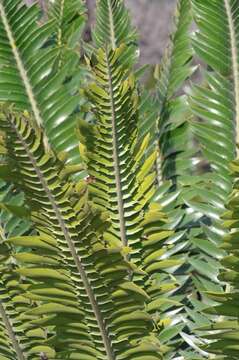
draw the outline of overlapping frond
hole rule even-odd
[[[191,295],[186,301],[187,325],[197,335],[197,327],[206,326],[210,318],[202,314],[203,308],[211,301],[205,292],[210,291],[220,292],[222,289],[217,278],[220,266],[219,261],[223,254],[222,250],[218,248],[222,236],[225,232],[220,219],[220,215],[223,211],[231,186],[231,178],[228,164],[235,157],[235,102],[233,86],[227,77],[232,75],[232,63],[228,62],[228,74],[219,66],[212,64],[220,63],[222,58],[218,59],[218,53],[212,48],[223,44],[222,37],[227,38],[227,32],[219,31],[219,27],[213,25],[218,21],[223,21],[222,28],[228,20],[225,12],[222,16],[225,3],[220,1],[213,1],[207,2],[194,0],[193,4],[196,20],[199,29],[196,34],[193,44],[197,53],[211,68],[205,78],[205,86],[194,86],[189,101],[188,111],[192,110],[194,117],[189,115],[187,124],[191,134],[191,138],[198,140],[191,143],[190,147],[192,151],[189,157],[189,167],[186,160],[178,167],[179,175],[174,178],[175,186],[178,190],[177,210],[182,219],[177,226],[179,233],[186,228],[185,236],[181,237],[178,244],[185,244],[185,254],[191,253],[187,263],[187,267],[183,272],[191,275],[180,289],[188,288]],[[182,334],[185,341],[203,357],[207,355],[199,349],[204,342],[186,334],[184,329]],[[175,151],[176,164],[184,153],[182,144],[178,157]],[[181,355],[191,358],[188,352],[181,351]],[[176,167],[167,167],[171,173]],[[175,148],[181,143],[177,138]],[[186,135],[183,141],[188,140],[190,136]],[[167,203],[170,194],[163,200]],[[178,206],[184,206],[180,212]],[[166,138],[170,140],[170,132]],[[202,155],[197,151],[200,147]],[[170,198],[174,198],[172,193]],[[195,299],[192,294],[194,291]]]
[[[112,225],[105,234],[105,241],[113,241],[116,245],[130,248],[130,258],[140,263],[142,259],[141,249],[142,245],[141,241],[143,228],[141,224],[144,218],[144,212],[154,192],[155,173],[153,169],[155,158],[155,152],[145,157],[145,153],[149,140],[149,136],[145,137],[141,144],[138,143],[138,113],[137,109],[138,99],[133,76],[120,65],[119,58],[126,47],[122,46],[115,50],[99,50],[97,56],[92,58],[91,63],[95,82],[89,87],[89,96],[92,102],[92,107],[95,117],[95,125],[90,125],[84,122],[80,122],[79,131],[80,135],[82,155],[84,156],[89,174],[90,193],[95,204],[101,209],[106,209],[110,215]]]
[[[205,311],[218,316],[218,321],[209,327],[204,328],[212,332],[206,336],[210,341],[215,340],[207,347],[208,351],[214,353],[218,359],[227,359],[236,360],[239,354],[238,339],[239,330],[238,323],[239,312],[238,309],[238,276],[239,270],[238,266],[239,262],[238,255],[238,208],[239,190],[238,186],[239,172],[239,162],[237,160],[232,163],[231,168],[233,172],[234,180],[233,190],[229,199],[227,206],[227,211],[223,214],[224,226],[229,230],[229,234],[224,238],[224,242],[222,248],[227,251],[228,255],[223,258],[222,261],[223,268],[218,279],[226,283],[225,290],[224,292],[211,292],[210,295],[212,299],[218,303],[218,305]]]
[[[30,226],[29,211],[25,208],[24,199],[24,194],[17,189],[12,183],[1,180],[0,183],[0,218],[0,227],[2,232],[6,238],[17,235],[21,235],[29,233],[31,230]]]
[[[61,181],[60,174],[61,164],[52,152],[46,151],[41,131],[32,129],[29,119],[19,115],[9,115],[1,118],[1,128],[7,133],[6,144],[11,161],[15,163],[14,167],[19,179],[25,179],[19,185],[23,187],[28,199],[29,203],[36,212],[33,217],[37,224],[39,236],[27,237],[15,237],[10,240],[12,244],[26,247],[26,252],[15,255],[22,264],[19,270],[20,274],[33,281],[27,289],[26,297],[41,302],[37,309],[29,312],[29,314],[43,316],[38,325],[50,325],[54,327],[56,333],[49,340],[49,344],[53,344],[57,353],[56,358],[76,353],[79,359],[139,359],[144,356],[154,359],[161,359],[160,350],[158,341],[153,334],[153,323],[151,318],[144,308],[144,304],[148,296],[140,287],[129,280],[128,274],[134,272],[134,268],[123,256],[112,241],[107,247],[97,234],[99,226],[95,226],[90,220],[99,221],[99,218],[89,214],[90,211],[81,200],[70,202],[72,186]],[[64,328],[57,314],[63,314]],[[47,224],[47,230],[41,224]],[[67,340],[68,349],[64,347]]]
[[[156,153],[148,151],[150,138],[149,133],[140,141],[140,134],[138,129],[139,115],[137,110],[139,101],[134,79],[129,70],[120,65],[121,52],[125,50],[123,45],[116,50],[100,49],[96,57],[91,57],[91,67],[95,82],[91,84],[88,91],[95,119],[94,124],[88,124],[82,120],[79,124],[80,147],[82,155],[87,165],[89,188],[89,192],[94,204],[101,210],[105,209],[109,215],[111,226],[104,232],[104,239],[106,243],[110,242],[124,249],[129,259],[140,268],[141,272],[134,277],[138,283],[143,283],[144,288],[150,295],[147,306],[147,310],[154,318],[155,323],[160,327],[167,327],[168,323],[161,318],[161,311],[164,307],[168,310],[180,306],[180,299],[167,300],[168,293],[175,289],[175,281],[165,274],[166,269],[177,269],[181,264],[181,259],[174,255],[173,243],[164,248],[164,242],[174,232],[168,229],[167,218],[157,203],[149,205],[155,190],[155,179],[156,175],[154,168]],[[171,258],[165,255],[170,248]],[[167,347],[167,340],[164,345]]]
[[[62,49],[51,40],[55,33],[62,30],[57,25],[57,20],[54,18],[40,26],[38,23],[40,11],[36,4],[28,7],[18,0],[8,1],[2,0],[0,6],[0,32],[1,36],[0,47],[1,54],[0,61],[1,66],[0,75],[0,100],[15,104],[18,109],[27,110],[33,113],[34,119],[39,126],[44,126],[49,142],[53,145],[57,152],[67,151],[68,155],[68,161],[73,162],[78,161],[77,141],[74,133],[75,121],[74,111],[79,103],[79,99],[78,95],[72,96],[74,89],[68,90],[66,82],[63,86],[63,83],[72,72],[78,62],[78,57],[71,52],[71,56],[67,56],[67,61],[58,72],[57,62]],[[65,55],[66,53],[71,50],[65,50]]]
[[[175,50],[171,51],[172,59],[178,59],[178,64],[171,73],[171,63],[169,59],[161,76],[159,99],[161,99],[161,116],[159,120],[159,137],[158,184],[162,183],[155,198],[164,205],[169,214],[173,227],[176,231],[176,236],[168,240],[173,242],[184,265],[175,272],[174,276],[178,285],[175,292],[171,294],[171,298],[182,295],[181,302],[185,305],[174,315],[174,327],[171,331],[173,344],[180,343],[179,348],[175,350],[174,356],[182,356],[193,360],[196,352],[198,358],[203,358],[208,355],[201,349],[203,342],[196,329],[202,324],[207,325],[210,320],[201,311],[211,302],[203,292],[212,289],[220,291],[217,275],[220,267],[218,260],[224,253],[217,248],[220,241],[220,237],[223,232],[219,217],[225,201],[223,197],[229,188],[215,194],[215,183],[212,187],[214,175],[208,174],[200,177],[201,172],[205,172],[208,163],[205,160],[205,154],[201,155],[198,144],[203,144],[199,137],[195,140],[196,136],[194,115],[198,117],[198,113],[192,111],[191,99],[186,95],[175,97],[177,88],[176,84],[183,85],[186,78],[191,74],[193,69],[190,60],[193,53],[189,32],[192,18],[184,16],[184,11],[190,12],[190,2],[181,1],[178,9],[182,11],[178,24],[179,31],[172,37]],[[209,125],[198,121],[198,127],[203,128],[202,133],[206,137],[211,139],[213,149],[214,136],[208,134]],[[233,136],[233,121],[227,128],[227,134],[228,144]],[[224,166],[232,158],[233,152],[229,146],[224,161]],[[221,149],[218,156],[214,151],[213,156],[225,157]],[[205,146],[205,151],[210,151],[210,146]],[[205,104],[208,100],[208,93],[205,97]],[[217,176],[215,182],[219,179],[221,175]],[[186,326],[181,323],[183,318]]]

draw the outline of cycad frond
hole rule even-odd
[[[208,207],[209,217],[213,215],[213,227],[208,226],[204,229],[208,239],[211,243],[221,244],[221,234],[225,233],[219,217],[223,211],[232,187],[232,178],[229,166],[230,161],[236,157],[236,138],[238,138],[238,124],[239,84],[238,80],[239,60],[238,56],[239,48],[238,36],[239,12],[237,1],[206,1],[194,0],[193,5],[196,23],[198,27],[193,44],[196,52],[210,67],[206,74],[206,86],[197,86],[193,88],[190,104],[193,111],[200,120],[193,123],[193,128],[203,153],[209,164],[212,171],[209,181],[214,185],[212,190],[215,202]],[[229,329],[234,322],[226,321],[211,326],[211,329],[226,329],[226,334],[212,335],[212,339],[221,338],[219,342],[209,346],[209,351],[215,351],[217,355],[232,359],[237,358],[238,352],[233,343],[233,338],[237,331],[235,326],[230,333]],[[207,291],[214,291],[213,300],[220,302],[228,298],[228,304],[233,315],[233,294],[223,295],[222,291],[214,289],[206,288]],[[225,304],[216,307],[212,314],[229,316],[228,308]],[[234,203],[235,197],[230,203],[232,219],[234,216]],[[233,221],[228,220],[228,226],[234,228]],[[231,268],[230,260],[233,256],[228,259],[228,267]],[[230,277],[225,275],[225,279],[230,281]],[[201,279],[201,284],[205,283]]]
[[[157,91],[159,111],[159,116],[157,133],[158,135],[156,141],[159,145],[157,166],[158,170],[158,181],[160,184],[161,178],[173,180],[175,182],[178,170],[183,161],[187,163],[184,166],[186,170],[191,168],[190,159],[192,157],[191,148],[191,137],[188,120],[187,109],[187,100],[183,98],[175,100],[173,98],[184,84],[186,79],[191,75],[194,70],[191,60],[193,55],[190,36],[190,27],[192,23],[191,4],[189,0],[180,0],[178,3],[175,18],[175,30],[171,37],[170,43],[162,62],[159,72],[157,84]],[[174,114],[170,114],[176,110],[182,121],[176,119],[178,125],[175,124],[175,120],[173,120]],[[178,160],[181,164],[176,164]],[[183,116],[185,119],[183,122]]]
[[[95,205],[100,209],[108,212],[111,225],[104,233],[105,242],[121,248],[126,251],[127,257],[139,267],[140,272],[135,274],[134,279],[143,286],[150,295],[147,306],[147,311],[153,315],[156,323],[160,323],[158,312],[165,305],[167,292],[176,287],[172,278],[167,277],[164,273],[167,268],[178,268],[182,263],[173,253],[173,245],[168,245],[172,252],[171,260],[164,256],[168,249],[163,245],[168,237],[172,235],[173,231],[168,230],[166,217],[158,204],[149,205],[155,190],[155,152],[146,152],[149,146],[150,136],[146,136],[140,141],[138,128],[139,116],[137,109],[139,100],[133,75],[120,64],[121,54],[124,49],[124,45],[115,50],[100,49],[96,57],[91,58],[91,67],[95,82],[90,85],[88,93],[92,104],[92,109],[95,119],[93,125],[80,121],[79,125],[80,147],[82,156],[86,162],[89,175],[89,193]],[[179,302],[174,301],[168,303],[168,307],[179,306]],[[159,288],[161,292],[159,297]]]
[[[94,203],[101,209],[105,209],[109,212],[112,225],[105,234],[105,240],[113,241],[118,246],[130,247],[131,258],[138,262],[140,258],[143,217],[146,205],[152,197],[155,191],[154,187],[155,175],[153,168],[155,160],[155,152],[147,156],[145,154],[149,141],[149,136],[145,137],[141,144],[138,143],[138,113],[137,109],[138,97],[133,76],[122,67],[119,60],[125,47],[123,45],[115,50],[99,50],[96,58],[92,58],[91,64],[95,82],[89,87],[89,96],[92,102],[92,109],[95,115],[95,125],[91,125],[81,122],[79,128],[82,154],[85,159],[90,177],[90,190]]]
[[[88,354],[94,354],[95,358],[118,359],[127,359],[130,354],[148,354],[154,359],[160,359],[159,346],[157,339],[153,340],[154,344],[149,346],[149,337],[154,327],[151,318],[144,309],[144,302],[147,297],[146,293],[128,279],[128,273],[135,270],[124,258],[113,244],[108,249],[97,235],[96,231],[90,222],[88,211],[77,204],[73,205],[68,198],[70,194],[71,187],[60,180],[59,176],[61,165],[52,152],[45,152],[44,142],[41,131],[37,130],[37,138],[35,131],[30,125],[28,119],[18,115],[7,115],[6,119],[2,118],[1,127],[11,138],[6,144],[11,160],[15,162],[15,170],[24,180],[22,185],[27,195],[30,204],[35,205],[38,214],[34,215],[36,220],[40,224],[43,219],[52,233],[40,234],[39,237],[11,239],[12,243],[35,249],[35,253],[19,254],[18,258],[26,265],[18,269],[20,273],[40,285],[47,278],[48,282],[43,284],[44,289],[42,295],[34,292],[35,284],[29,287],[30,298],[43,301],[42,305],[29,313],[33,315],[43,315],[42,324],[52,324],[56,329],[56,340],[52,341],[56,346],[56,351],[63,354],[63,344],[58,342],[57,332],[63,333],[62,327],[57,325],[57,313],[74,312],[79,318],[77,322],[84,325],[74,325],[79,328],[79,337],[69,340],[69,353],[77,353],[79,348],[82,353],[82,360],[87,358],[92,359]],[[64,289],[69,290],[69,296],[60,299],[58,307],[53,292],[52,297],[47,295],[49,285],[49,277],[54,283],[54,288],[60,290]],[[44,243],[49,243],[54,254],[51,258],[41,251]],[[64,325],[68,331],[74,332],[70,316]],[[82,340],[82,331],[91,336],[86,339]],[[142,340],[138,343],[132,341],[137,335]],[[67,308],[72,302],[72,298],[76,308]],[[47,319],[48,314],[55,314],[54,319]],[[39,266],[39,261],[46,267]],[[82,341],[86,345],[81,347]],[[40,252],[36,251],[40,246]],[[34,265],[29,267],[29,263]]]
[[[228,165],[235,156],[236,152],[236,136],[239,120],[239,44],[238,36],[239,14],[237,1],[206,1],[194,0],[193,3],[195,18],[198,28],[196,32],[193,44],[196,51],[201,58],[211,67],[211,71],[206,75],[207,87],[195,87],[192,96],[191,106],[196,115],[205,121],[194,124],[195,132],[198,136],[200,140],[204,154],[207,158],[213,170],[219,178],[219,187],[229,193],[231,184]]]
[[[66,47],[74,49],[80,40],[80,36],[82,32],[82,26],[85,20],[84,16],[86,12],[85,6],[83,0],[74,0],[70,2],[62,0],[56,0],[51,6],[48,12],[48,16],[56,21],[57,33],[55,36],[55,41],[59,48]]]
[[[181,270],[185,276],[179,277],[180,269],[174,274],[178,285],[177,290],[170,298],[182,294],[181,302],[185,305],[174,317],[174,324],[178,324],[178,331],[174,328],[174,335],[178,337],[172,337],[172,341],[179,339],[185,344],[185,350],[179,349],[174,353],[189,359],[193,358],[192,351],[197,353],[199,358],[203,358],[207,355],[201,348],[203,342],[200,338],[200,333],[194,330],[202,324],[207,325],[210,320],[201,312],[209,301],[204,292],[211,289],[220,291],[217,276],[220,267],[218,259],[224,253],[216,248],[220,240],[220,236],[223,232],[219,219],[219,215],[223,208],[225,197],[219,191],[215,193],[215,188],[211,184],[215,180],[211,174],[200,176],[200,166],[204,164],[195,137],[195,129],[191,103],[187,95],[174,98],[175,93],[170,90],[170,82],[164,81],[169,78],[166,76],[162,78],[161,93],[161,117],[159,121],[159,152],[158,183],[162,182],[156,197],[162,204],[166,204],[165,208],[168,212],[176,233],[169,241],[175,241],[175,247],[184,265]],[[181,85],[186,78],[191,66],[190,59],[192,51],[188,33],[190,29],[190,21],[187,22],[181,12],[182,33],[179,37],[175,36],[176,50],[181,48],[176,46],[181,37],[185,52],[181,54],[179,50],[176,54],[182,61],[182,72],[176,67],[179,75],[178,80]],[[208,139],[208,124],[198,123],[198,127],[204,127],[203,135]],[[232,137],[233,127],[227,127],[227,138]],[[229,157],[224,159],[224,166],[234,153],[228,147]],[[180,2],[187,8],[190,12],[190,2]],[[185,319],[186,327],[180,326],[181,318]],[[222,150],[218,156],[214,151],[214,156],[224,157]],[[168,186],[162,179],[169,180]],[[205,147],[205,151],[210,151],[210,147]],[[205,104],[209,98],[205,96]],[[214,143],[214,136],[210,141]],[[198,138],[200,144],[202,139]],[[173,80],[178,78],[173,76]],[[190,336],[193,331],[194,336]]]
[[[59,48],[60,53],[59,60],[59,64],[61,68],[63,62],[68,60],[67,59],[71,54],[69,50],[79,50],[79,43],[83,30],[86,20],[86,9],[84,4],[82,0],[64,1],[66,0],[58,0],[51,4],[48,11],[48,17],[50,20],[54,20],[56,28],[53,40],[50,42],[54,41],[54,46]]]
[[[123,44],[127,45],[120,61],[128,63],[133,63],[137,55],[137,51],[138,49],[136,41],[137,41],[137,35],[135,29],[132,27],[128,11],[125,6],[124,0],[97,0],[96,19],[96,25],[93,34],[94,43],[97,48],[102,48],[107,45],[114,50]]]
[[[162,106],[176,94],[177,90],[179,90],[187,78],[191,75],[194,70],[191,61],[193,54],[190,37],[189,36],[190,28],[192,24],[191,4],[189,0],[179,0],[177,6],[174,23],[175,30],[171,35],[170,42],[162,61],[157,70],[160,73],[155,75],[158,79],[158,95]]]
[[[239,270],[238,266],[239,262],[238,253],[238,236],[239,230],[238,225],[238,210],[239,188],[238,189],[239,164],[238,159],[232,163],[231,168],[234,178],[234,184],[232,192],[227,205],[227,210],[223,216],[224,226],[229,230],[229,234],[224,238],[224,242],[222,248],[226,250],[228,255],[223,258],[222,261],[223,269],[222,269],[219,277],[220,281],[226,282],[227,284],[224,292],[211,292],[210,295],[213,301],[219,303],[218,305],[205,311],[218,316],[218,321],[209,327],[204,329],[213,331],[207,336],[210,341],[215,340],[207,348],[209,352],[215,353],[217,357],[222,356],[223,359],[237,359],[239,354],[238,340],[237,340],[239,332],[238,321],[239,314],[238,309],[238,282]]]
[[[233,82],[233,94],[234,100],[235,118],[238,124],[239,114],[239,42],[238,33],[239,15],[238,2],[235,0],[226,0],[220,1],[216,0],[212,1],[194,0],[192,2],[195,13],[195,17],[199,30],[196,34],[194,42],[194,47],[199,56],[215,71],[225,77],[230,77]]]
[[[2,189],[4,195],[3,199],[5,202],[1,204],[2,209],[0,214],[1,218],[0,233],[0,326],[0,354],[3,359],[9,359],[13,360],[18,359],[24,360],[29,359],[34,360],[39,357],[39,354],[44,352],[47,356],[54,356],[55,352],[50,346],[46,344],[47,336],[47,329],[42,327],[36,326],[31,322],[32,318],[23,314],[33,309],[37,305],[30,300],[24,297],[25,290],[28,285],[24,278],[18,272],[19,268],[14,257],[14,252],[10,242],[11,236],[19,236],[29,232],[29,221],[20,218],[16,215],[24,214],[24,210],[16,206],[17,203],[21,204],[22,197],[22,193],[17,194],[15,188],[15,195],[7,192],[14,187],[5,185]],[[16,251],[20,252],[20,247],[16,247]],[[8,212],[10,211],[14,212],[14,215]]]
[[[1,56],[0,59],[1,68],[0,73],[0,100],[15,104],[16,108],[31,111],[38,126],[44,126],[49,142],[53,145],[57,152],[64,151],[68,151],[68,161],[78,161],[77,143],[74,132],[75,118],[72,114],[78,105],[79,101],[79,96],[69,96],[69,92],[66,85],[62,85],[65,80],[71,73],[78,61],[78,56],[71,56],[61,70],[56,72],[56,62],[60,51],[59,47],[51,44],[50,39],[57,29],[55,19],[54,19],[40,26],[36,23],[39,18],[39,9],[37,5],[33,5],[29,8],[20,1],[16,0],[10,2],[3,0],[0,5],[0,32],[1,36],[0,47]]]

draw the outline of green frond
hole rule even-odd
[[[224,239],[224,242],[222,248],[227,251],[227,256],[224,256],[221,262],[223,266],[218,279],[226,283],[225,291],[221,292],[210,292],[209,294],[212,300],[217,302],[217,305],[205,310],[206,312],[214,315],[218,315],[218,321],[213,324],[209,329],[206,326],[205,330],[211,330],[211,333],[206,335],[209,341],[213,341],[206,347],[209,352],[216,354],[217,357],[222,356],[222,359],[237,359],[239,354],[238,339],[239,334],[238,321],[239,316],[238,305],[238,282],[239,274],[238,241],[238,206],[239,190],[238,186],[239,166],[238,160],[235,160],[232,164],[231,169],[233,173],[234,181],[233,191],[232,192],[227,205],[227,210],[223,216],[224,226],[228,229],[229,233]]]
[[[220,217],[224,211],[232,186],[232,178],[229,164],[236,157],[237,107],[238,98],[237,91],[237,71],[235,65],[235,49],[238,28],[236,24],[238,21],[238,7],[235,1],[225,1],[220,2],[216,1],[209,2],[193,1],[193,7],[196,21],[198,28],[195,35],[193,44],[196,51],[203,61],[210,66],[210,70],[206,71],[205,81],[205,85],[194,86],[190,95],[190,107],[195,115],[195,119],[192,123],[193,130],[202,152],[204,158],[208,164],[208,171],[206,175],[209,181],[208,186],[209,192],[205,193],[201,204],[194,201],[192,205],[202,210],[204,215],[211,219],[209,224],[205,224],[204,231],[209,241],[213,244],[221,244],[221,239],[225,231],[222,226]],[[233,51],[225,51],[226,48]],[[207,49],[207,55],[204,50]]]
[[[26,252],[15,255],[23,264],[17,272],[30,280],[25,297],[42,302],[37,308],[29,311],[29,315],[43,315],[41,324],[54,326],[55,334],[49,341],[49,345],[54,345],[58,356],[64,356],[81,352],[82,359],[128,359],[130,353],[137,358],[146,355],[155,360],[161,358],[159,342],[153,334],[153,322],[151,316],[147,313],[144,305],[147,295],[140,287],[129,280],[128,273],[136,271],[134,266],[128,262],[114,244],[107,247],[97,233],[92,223],[92,217],[90,209],[70,199],[71,187],[59,178],[61,163],[56,158],[53,152],[46,151],[41,131],[32,128],[28,119],[22,116],[7,114],[1,118],[1,129],[7,133],[6,144],[11,161],[15,162],[14,168],[19,178],[25,179],[19,185],[23,188],[27,196],[28,202],[36,213],[33,217],[37,223],[37,228],[40,232],[38,236],[11,238],[11,244],[26,247]],[[59,314],[69,313],[73,315],[64,319],[64,329],[59,321]],[[53,291],[51,297],[52,281],[54,288],[59,295],[59,303]],[[66,351],[62,341],[65,337],[69,343]],[[42,226],[42,219],[48,227],[51,235]],[[66,290],[68,295],[62,297],[60,290]],[[35,291],[42,285],[43,292]],[[134,342],[135,338],[140,338],[140,342]],[[69,333],[73,334],[70,338],[65,335]],[[52,319],[49,315],[54,315]]]
[[[124,0],[97,0],[96,5],[96,23],[95,28],[93,32],[93,37],[94,43],[97,48],[103,48],[106,46],[108,46],[114,50],[124,43],[126,45],[124,53],[122,55],[121,61],[130,64],[134,63],[135,59],[138,55],[137,35],[135,30],[132,26],[130,20],[129,13],[124,4]]]
[[[156,70],[155,74],[157,81],[158,92],[159,100],[161,104],[161,109],[167,101],[171,99],[182,86],[187,78],[193,73],[195,69],[192,65],[193,50],[191,44],[191,40],[189,35],[192,22],[192,16],[190,0],[179,0],[177,6],[174,22],[175,29],[170,38],[170,42],[161,63]]]
[[[142,221],[146,205],[152,197],[154,193],[155,174],[153,170],[155,159],[155,152],[145,157],[145,153],[150,140],[148,135],[140,144],[138,140],[138,113],[137,109],[138,103],[138,97],[133,76],[128,73],[121,67],[119,59],[125,48],[123,45],[115,50],[99,50],[96,58],[92,58],[91,67],[95,82],[90,85],[88,93],[92,103],[92,110],[95,116],[95,126],[80,121],[79,128],[79,134],[81,142],[80,148],[87,165],[87,170],[90,176],[89,183],[90,193],[94,202],[100,209],[108,211],[112,225],[104,235],[106,242],[111,241],[117,246],[130,247],[130,258],[140,262],[140,254],[142,231]]]
[[[181,344],[174,354],[190,359],[194,359],[194,352],[198,354],[198,358],[203,358],[207,355],[203,348],[203,339],[199,339],[202,334],[197,330],[202,324],[209,326],[211,319],[201,312],[210,302],[206,291],[222,291],[217,277],[220,267],[219,260],[223,254],[222,250],[218,248],[223,231],[220,218],[230,187],[230,177],[228,169],[228,163],[233,157],[234,152],[233,137],[234,130],[233,119],[230,114],[230,107],[221,106],[222,101],[230,102],[226,94],[229,82],[221,87],[222,80],[216,79],[211,73],[211,83],[210,88],[204,89],[200,86],[195,87],[195,96],[178,96],[174,98],[175,93],[171,91],[166,70],[161,76],[160,96],[161,102],[161,116],[159,122],[159,139],[158,182],[160,186],[155,197],[164,207],[170,219],[172,228],[177,232],[168,242],[174,242],[177,257],[183,262],[183,266],[174,273],[177,290],[171,294],[171,299],[181,295],[181,301],[184,305],[175,315],[173,324],[179,326],[172,329],[170,342],[174,350],[178,340],[186,346],[183,352]],[[187,27],[183,27],[185,39],[182,43],[186,47],[182,53],[178,52],[179,59],[186,59],[182,73],[179,66],[174,69],[178,72],[180,86],[185,82],[187,70],[192,69],[190,59],[192,52],[189,35],[191,19],[187,24],[184,16],[180,21]],[[218,162],[211,165],[214,170],[218,170],[217,174],[208,172],[205,175],[205,158],[209,162],[209,155]],[[215,152],[215,139],[220,137],[219,147]],[[180,326],[182,317],[188,326]],[[219,101],[222,114],[218,114],[219,106]],[[180,37],[175,36],[176,44]],[[187,6],[190,13],[190,5],[188,1]],[[220,97],[217,105],[215,99]],[[196,116],[202,117],[198,122]],[[209,20],[205,13],[205,21]],[[177,276],[182,272],[184,276]],[[177,80],[177,75],[172,78]],[[222,135],[225,142],[221,141]],[[219,164],[217,158],[221,158]],[[210,116],[205,113],[211,112]],[[170,75],[170,65],[168,69]],[[213,94],[217,91],[217,95]]]
[[[231,81],[219,74],[207,73],[206,79],[207,87],[199,86],[194,86],[192,92],[190,100],[190,105],[193,112],[197,118],[193,122],[193,132],[198,140],[204,156],[207,160],[213,173],[214,181],[218,189],[218,199],[222,208],[231,190],[232,182],[231,176],[229,168],[229,164],[234,158],[236,154],[236,141],[235,114],[233,88]]]
[[[16,335],[18,326],[16,318],[12,323],[12,321],[17,312],[15,309],[13,312],[13,304],[12,300],[9,295],[8,290],[9,290],[8,285],[11,279],[7,267],[11,268],[11,264],[7,265],[7,262],[9,258],[9,248],[6,244],[7,235],[4,231],[4,227],[1,227],[0,254],[0,272],[1,276],[0,287],[0,352],[4,359],[16,359],[16,357],[22,360],[25,360],[23,344],[21,343],[19,337]]]
[[[51,40],[55,33],[56,29],[60,29],[56,25],[56,19],[51,19],[50,21],[39,26],[37,22],[39,18],[39,9],[36,4],[28,7],[20,1],[16,0],[10,2],[3,0],[0,5],[0,32],[1,36],[0,47],[1,56],[0,59],[1,68],[0,73],[0,100],[9,103],[14,103],[17,109],[33,113],[34,119],[38,125],[44,127],[49,141],[53,146],[57,152],[65,151],[68,155],[68,162],[74,163],[79,162],[79,157],[77,149],[78,144],[74,133],[75,121],[76,121],[74,112],[79,103],[79,96],[68,89],[66,80],[73,71],[78,62],[78,56],[73,54],[71,50],[67,50],[65,54],[70,51],[71,56],[68,56],[67,61],[60,71],[57,71],[56,63],[62,49],[55,45]]]
[[[159,312],[166,301],[167,292],[175,288],[174,281],[165,275],[166,269],[180,267],[181,263],[177,256],[165,257],[168,249],[163,243],[174,233],[168,227],[167,218],[157,203],[149,205],[155,190],[155,175],[154,166],[156,156],[155,152],[148,152],[150,138],[149,134],[140,140],[140,135],[138,129],[139,115],[137,109],[140,100],[137,93],[135,81],[130,71],[125,72],[125,67],[120,65],[121,52],[125,50],[123,45],[115,50],[99,50],[97,56],[91,59],[91,69],[94,81],[89,87],[89,97],[92,103],[92,110],[95,117],[93,125],[83,121],[79,121],[79,131],[81,155],[87,165],[89,189],[89,194],[96,206],[102,210],[106,210],[109,215],[110,226],[103,235],[106,243],[122,248],[128,258],[139,267],[133,279],[140,283],[150,295],[147,304],[147,310],[154,318],[156,324],[160,323]],[[162,285],[165,289],[158,300],[158,292]],[[176,300],[169,304],[170,308],[180,304]],[[168,246],[173,253],[173,245]]]
[[[86,20],[86,10],[84,2],[81,0],[66,1],[64,0],[58,0],[49,5],[48,16],[49,20],[54,20],[56,28],[53,39],[54,47],[58,47],[61,53],[59,57],[59,66],[61,67],[63,62],[67,61],[67,57],[71,56],[69,50],[75,50],[79,51],[80,41],[85,24]]]
[[[45,344],[47,337],[47,328],[40,328],[31,323],[31,317],[22,315],[26,312],[34,308],[36,304],[25,298],[24,295],[27,283],[23,277],[17,272],[19,268],[15,260],[12,256],[14,252],[10,242],[11,236],[20,236],[25,233],[29,233],[29,223],[30,222],[18,217],[25,214],[24,208],[16,207],[16,204],[21,204],[22,200],[22,193],[17,193],[15,188],[15,194],[9,193],[13,186],[5,186],[1,187],[4,202],[1,205],[1,211],[0,216],[1,220],[0,231],[0,320],[0,350],[1,358],[11,360],[19,359],[24,360],[28,359],[35,360],[39,358],[39,354],[44,351],[45,354],[52,357],[55,353],[51,347]],[[17,252],[21,251],[21,247],[16,247]]]
[[[156,139],[158,151],[157,160],[158,183],[160,184],[163,179],[169,179],[177,183],[177,176],[182,175],[182,172],[187,173],[192,168],[190,162],[192,162],[192,137],[188,120],[189,118],[187,106],[187,100],[185,97],[179,98],[179,95],[175,100],[178,90],[182,91],[182,87],[195,69],[192,64],[193,51],[190,36],[190,29],[192,22],[191,4],[189,0],[180,0],[178,3],[175,16],[175,29],[171,36],[170,43],[158,71],[158,75],[156,70],[157,86],[157,92],[159,111],[159,117],[157,125]],[[181,174],[177,174],[179,169]]]
[[[237,2],[225,0],[221,2],[217,1],[208,2],[193,1],[193,6],[195,14],[195,19],[198,26],[198,31],[196,32],[193,45],[199,56],[210,66],[212,71],[206,74],[206,79],[207,87],[203,86],[195,86],[192,93],[191,107],[197,117],[204,120],[194,123],[195,134],[199,139],[203,152],[215,174],[217,185],[225,199],[226,194],[230,193],[231,187],[231,181],[228,164],[235,158],[236,152],[236,136],[238,124],[238,119],[239,85],[238,81],[239,75],[239,59],[237,54],[239,50],[238,39],[238,15]],[[211,24],[209,29],[209,20]],[[220,27],[221,31],[217,31]]]
[[[85,21],[85,15],[86,11],[84,2],[81,0],[74,0],[70,2],[63,0],[56,0],[50,7],[48,11],[48,16],[56,21],[57,25],[57,33],[54,39],[59,48],[64,47],[75,49],[75,48],[79,42],[82,31],[82,27]]]
[[[218,75],[213,85],[213,92],[215,86],[215,91],[225,94],[222,89],[219,89],[218,81],[225,83],[228,97],[233,109],[234,118],[234,122],[237,129],[237,139],[239,132],[239,59],[239,39],[238,35],[239,17],[238,1],[234,0],[225,0],[221,1],[215,0],[212,1],[192,0],[195,17],[198,28],[193,43],[195,50],[202,60],[212,68]],[[221,108],[218,109],[218,103],[212,107],[212,111],[216,110],[219,116],[225,110],[221,107],[227,106],[224,99],[223,103],[219,100]],[[233,79],[230,84],[228,78]]]

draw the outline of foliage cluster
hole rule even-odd
[[[22,0],[0,0],[0,296],[0,360],[166,360],[239,359],[238,295],[239,283],[239,163],[237,159],[237,144],[239,136],[239,5],[237,0],[178,0],[170,43],[160,64],[155,67],[152,79],[146,83],[142,80],[148,68],[136,67],[139,54],[137,33],[133,27],[123,0],[97,0],[96,25],[92,31],[92,43],[83,42],[87,13],[83,0],[56,0],[47,2],[47,14],[43,15],[37,3],[28,7]],[[201,82],[195,82],[195,73],[200,73]]]

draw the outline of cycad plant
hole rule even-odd
[[[155,67],[153,84],[149,86],[141,79],[147,69],[136,67],[138,57],[137,34],[122,0],[97,0],[96,24],[92,32],[92,43],[84,44],[83,31],[88,14],[82,0],[58,0],[46,2],[47,13],[42,14],[39,5],[28,6],[21,0],[0,0],[0,148],[1,152],[0,265],[0,360],[52,359],[99,360],[191,360],[211,358],[222,359],[238,359],[238,292],[237,213],[238,163],[236,163],[239,103],[239,62],[238,58],[239,24],[239,6],[237,0],[178,0],[173,32],[161,64]],[[197,65],[198,57],[203,64],[201,71]],[[200,73],[200,81],[195,80],[195,74]]]

